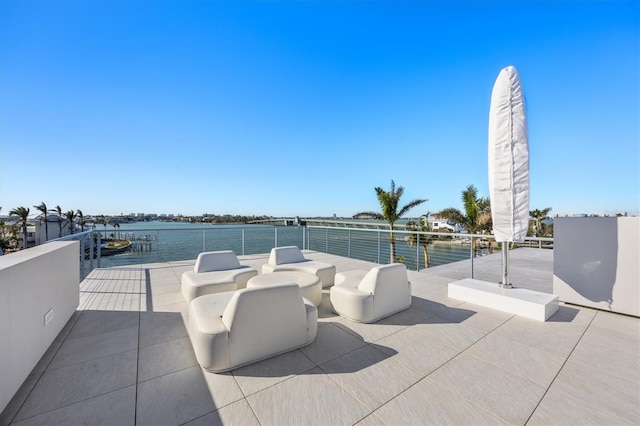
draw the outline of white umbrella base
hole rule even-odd
[[[448,297],[490,308],[540,321],[545,321],[553,315],[559,308],[559,297],[554,295],[521,288],[501,288],[498,284],[468,278],[448,284]]]

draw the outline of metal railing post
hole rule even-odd
[[[278,232],[277,227],[274,227],[274,241],[275,247],[278,247]]]
[[[377,253],[377,263],[380,264],[380,259],[381,241],[381,233],[378,229],[377,235],[378,239],[377,244],[378,242]]]
[[[242,255],[245,255],[245,228],[242,228],[241,236],[242,238],[241,245],[242,243]]]
[[[325,228],[325,253],[328,253],[328,228]]]
[[[89,234],[89,245],[90,265],[90,270],[94,269],[94,253],[95,248],[94,239],[94,234]]]
[[[206,232],[205,230],[201,231],[203,232],[203,252],[206,252]]]
[[[348,258],[351,258],[351,231],[349,228],[348,233]]]
[[[471,260],[471,277],[473,280],[474,276],[474,244],[473,240],[474,238],[475,237],[471,236],[471,246],[470,250]]]
[[[86,263],[85,256],[85,242],[84,238],[81,237],[79,240],[80,246],[80,278],[81,282],[84,279],[85,275],[85,261]]]
[[[101,233],[99,232],[97,232],[97,248],[96,246],[97,254],[97,268],[100,268],[101,264],[101,238],[102,240]]]
[[[419,271],[420,269],[419,265],[420,261],[419,251],[420,245],[420,234],[417,234],[416,245],[416,271]]]

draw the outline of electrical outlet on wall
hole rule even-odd
[[[54,316],[53,312],[53,308],[51,308],[44,316],[44,324],[45,326],[49,324],[53,318]]]

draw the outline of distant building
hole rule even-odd
[[[462,226],[454,221],[443,219],[438,219],[432,216],[428,217],[422,216],[420,219],[427,221],[431,226],[432,232],[446,232],[465,233],[466,229]]]

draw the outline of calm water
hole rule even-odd
[[[360,230],[310,228],[305,236],[305,227],[277,227],[266,225],[210,225],[153,221],[121,224],[119,230],[108,224],[106,229],[106,236],[132,240],[132,250],[128,252],[101,258],[101,267],[107,267],[121,265],[195,259],[201,251],[232,250],[238,255],[269,253],[272,247],[294,245],[337,255],[375,262],[385,263],[389,260],[390,245],[388,233],[382,233]],[[430,267],[470,258],[470,245],[437,245],[430,244],[428,248]],[[422,247],[410,247],[405,241],[399,240],[396,244],[396,255],[405,257],[404,261],[408,268],[415,269],[417,258],[421,269],[425,267]],[[96,230],[105,234],[104,225],[97,225]]]

